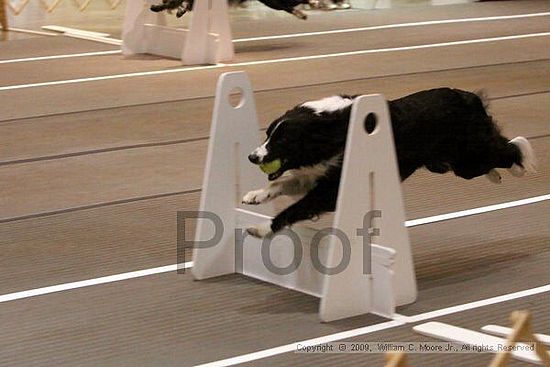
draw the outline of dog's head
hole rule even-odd
[[[251,162],[258,165],[280,160],[281,164],[278,170],[268,175],[268,180],[274,180],[281,176],[285,171],[309,167],[326,162],[343,152],[346,139],[350,108],[345,108],[332,111],[319,111],[310,107],[305,103],[290,110],[272,122],[266,132],[267,137],[263,144],[250,153],[248,157]]]

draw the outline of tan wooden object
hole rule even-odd
[[[401,352],[397,353],[390,353],[386,354],[386,359],[387,363],[386,363],[385,367],[408,367],[406,354]]]
[[[4,33],[7,32],[8,28],[6,4],[4,0],[0,0],[0,24],[2,28],[2,37],[6,36],[5,35]]]
[[[519,342],[530,342],[535,344],[536,352],[541,361],[543,366],[550,367],[550,358],[544,345],[533,335],[532,324],[531,325],[532,319],[530,312],[525,310],[521,311],[514,311],[509,318],[513,325],[512,329],[514,329],[507,339],[507,349],[512,349],[510,348]],[[497,354],[488,367],[502,367],[506,366],[510,358],[510,351],[508,350]]]

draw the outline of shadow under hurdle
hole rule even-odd
[[[145,53],[180,59],[184,65],[209,64],[232,60],[234,56],[234,50],[229,21],[227,0],[195,0],[192,11],[187,16],[191,17],[189,29],[167,27],[165,12],[155,13],[150,10],[150,6],[161,0],[128,0],[125,13],[122,38],[122,53],[126,55],[141,54]]]
[[[232,273],[238,273],[320,298],[319,318],[326,322],[367,313],[372,313],[391,318],[397,306],[414,302],[417,295],[416,282],[408,234],[405,224],[402,194],[387,103],[382,95],[368,95],[355,99],[352,109],[335,216],[332,229],[318,231],[298,225],[270,239],[258,239],[246,234],[246,228],[268,220],[273,209],[269,204],[256,207],[257,212],[241,206],[241,199],[246,192],[266,185],[265,175],[247,160],[248,154],[260,144],[259,127],[251,84],[243,71],[221,74],[218,81],[200,207],[200,211],[214,213],[220,218],[225,230],[220,234],[209,220],[198,220],[195,240],[193,276],[199,280]],[[230,97],[234,91],[240,91],[243,97],[237,106],[231,106]],[[215,237],[216,246],[201,246]],[[376,244],[370,245],[372,237],[376,237]]]

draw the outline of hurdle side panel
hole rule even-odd
[[[213,213],[221,219],[224,229],[221,241],[214,246],[194,249],[194,262],[193,273],[197,280],[235,272],[235,236],[236,220],[235,209],[241,205],[241,199],[245,192],[265,186],[266,180],[257,167],[247,162],[247,156],[260,142],[259,130],[253,93],[249,80],[244,72],[223,73],[218,81],[210,134],[210,139],[201,195],[200,210]],[[204,241],[214,238],[214,226],[204,220],[198,220],[195,241]],[[240,88],[243,98],[236,108],[229,103],[230,92]],[[268,205],[264,205],[264,211],[269,212],[272,208]]]
[[[188,38],[193,42],[185,42],[181,56],[182,61],[185,65],[206,64],[215,64],[220,61],[229,61],[233,59],[234,53],[228,13],[228,8],[226,0],[196,0],[194,3]]]
[[[150,5],[154,2],[151,1],[131,0],[132,1],[127,1],[123,25],[122,40],[122,53],[125,55],[130,55],[149,52],[148,49],[148,39],[145,24],[166,25],[166,21],[164,13],[154,13],[149,10]]]
[[[363,228],[363,219],[367,213],[376,210],[381,211],[381,217],[373,220],[372,227],[380,229],[380,235],[374,239],[376,243],[392,248],[396,251],[392,287],[384,294],[394,297],[397,305],[414,302],[417,293],[415,276],[408,234],[404,223],[405,219],[401,189],[390,119],[386,101],[381,95],[360,96],[355,100],[352,110],[337,206],[334,222],[334,227],[344,232],[351,243],[351,256],[349,264],[341,273],[326,278],[320,309],[321,320],[328,321],[373,311],[373,283],[371,274],[363,274],[368,271],[368,265],[364,264],[363,237],[358,236],[357,229]],[[342,246],[335,237],[329,250],[328,266],[333,267],[338,265],[342,257]],[[377,116],[376,128],[370,135],[365,129],[365,118],[370,112]],[[390,300],[381,300],[380,304],[391,304]],[[386,314],[389,310],[379,310]]]
[[[188,65],[208,63],[215,63],[218,61],[209,60],[209,48],[207,36],[209,27],[210,0],[195,0],[193,6],[189,30],[189,39],[193,40],[193,42],[186,42],[182,50],[181,58],[184,64]]]
[[[216,44],[215,47],[209,46],[211,49],[215,50],[215,63],[222,61],[222,62],[231,61],[234,57],[234,48],[232,40],[232,36],[228,13],[228,4],[226,0],[211,0],[211,5],[209,21],[210,20],[208,32],[217,36],[215,39]]]

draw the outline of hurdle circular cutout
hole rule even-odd
[[[377,118],[376,114],[371,112],[366,117],[364,121],[364,128],[366,132],[370,135],[374,134],[377,126]]]
[[[244,103],[245,97],[242,89],[238,87],[232,89],[229,93],[228,100],[230,105],[234,108],[240,108]]]

